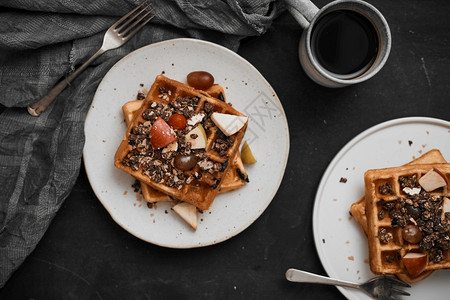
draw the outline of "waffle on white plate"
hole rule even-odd
[[[208,210],[219,191],[228,173],[231,169],[247,126],[248,118],[223,101],[212,97],[207,93],[195,89],[187,85],[160,75],[155,80],[143,104],[134,115],[115,156],[115,166],[156,190],[175,199],[189,203],[201,210]],[[179,130],[168,125],[170,117],[175,114],[183,114],[187,120],[186,128]],[[189,168],[185,163],[173,163],[181,156],[190,157]],[[217,119],[225,117],[226,121],[233,121],[228,123]]]
[[[352,204],[350,209],[350,213],[358,224],[360,225],[367,237],[368,228],[367,230],[367,221],[366,212],[365,197],[362,197],[360,200]],[[433,149],[428,151],[421,156],[406,164],[407,165],[431,164],[436,163],[447,163],[441,152],[437,149]],[[414,277],[410,276],[407,272],[395,274],[399,279],[405,282],[412,283],[420,281],[424,279],[430,275],[434,271],[425,271],[420,274]]]
[[[248,179],[248,176],[241,158],[239,150],[237,151],[235,157],[231,162],[230,170],[225,175],[222,183],[219,189],[219,193],[223,193],[235,190],[243,187]],[[169,201],[175,201],[167,195],[151,187],[143,182],[140,183],[143,199],[150,203]],[[127,125],[128,126],[132,120],[134,115],[142,105],[145,102],[141,100],[134,100],[125,103],[122,107],[123,114]],[[212,97],[220,100],[226,102],[226,98],[224,88],[219,84],[215,84],[203,92]]]
[[[413,279],[429,271],[450,268],[449,242],[450,238],[450,193],[449,189],[450,171],[450,164],[440,163],[434,164],[407,165],[399,167],[371,170],[367,171],[364,176],[365,186],[365,211],[367,218],[367,234],[369,245],[369,261],[371,270],[376,274],[407,274]]]

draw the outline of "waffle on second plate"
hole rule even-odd
[[[367,226],[366,208],[365,201],[365,197],[363,197],[358,201],[351,205],[350,212],[356,222],[360,225],[364,232],[366,236],[368,231]],[[411,165],[428,164],[447,163],[441,152],[437,149],[431,149],[418,158],[416,158],[407,164],[405,165]],[[429,276],[434,271],[423,271],[420,275],[412,277],[408,272],[395,274],[401,280],[408,283],[414,283],[422,280]]]
[[[441,152],[437,149],[431,149],[419,157],[406,164],[407,165],[432,164],[436,164],[447,163]],[[350,212],[356,221],[362,228],[365,234],[367,235],[367,222],[365,204],[365,199],[363,196],[359,201],[355,202],[351,205]]]
[[[450,164],[423,164],[373,170],[367,171],[364,176],[368,238],[369,244],[369,258],[371,270],[377,274],[397,274],[406,272],[405,256],[410,253],[417,255],[426,255],[427,261],[423,271],[442,269],[450,267],[449,241],[450,237],[450,213],[444,211],[444,207],[450,195],[448,183],[450,179]],[[421,179],[431,170],[437,170],[446,181],[445,185],[430,191],[426,191],[425,184],[421,184]],[[417,242],[408,242],[404,230],[409,225],[416,225],[423,234]]]

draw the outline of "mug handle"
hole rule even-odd
[[[285,0],[286,5],[287,3],[287,8],[294,18],[300,25],[304,29],[308,27],[311,21],[318,12],[319,11],[318,7],[314,5],[311,1],[307,0]]]

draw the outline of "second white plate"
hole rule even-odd
[[[370,270],[368,262],[368,250],[367,239],[358,224],[349,214],[350,205],[360,199],[364,194],[364,186],[363,175],[366,170],[402,165],[420,156],[427,151],[437,147],[446,159],[450,161],[450,122],[431,118],[411,117],[386,122],[373,127],[360,134],[348,143],[333,159],[323,176],[316,195],[313,217],[313,224],[315,244],[321,261],[328,275],[335,278],[361,283],[375,276]],[[433,299],[447,299],[450,292],[449,280],[450,276],[450,270],[438,270],[421,282],[413,284],[412,288],[407,290],[412,294],[406,299],[427,299],[431,294]],[[338,287],[348,299],[371,299],[360,291]],[[341,178],[348,179],[345,183],[341,182]]]

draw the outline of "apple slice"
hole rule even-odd
[[[181,202],[172,207],[173,210],[187,223],[195,230],[197,229],[197,211],[196,207],[190,204],[185,202]]]
[[[402,257],[402,261],[410,276],[415,277],[419,275],[423,272],[427,265],[427,255],[423,253],[417,253],[411,252]]]
[[[248,117],[244,116],[239,116],[228,114],[214,112],[211,116],[211,119],[215,124],[225,135],[230,136],[234,134],[240,130],[247,122],[248,121]]]
[[[197,126],[188,133],[186,135],[186,142],[190,142],[191,144],[191,149],[203,149],[206,147],[207,139],[206,133],[202,125],[200,124]]]
[[[447,185],[447,181],[445,177],[436,169],[433,168],[429,171],[419,179],[419,183],[422,187],[424,189],[428,192],[430,192],[438,188],[443,187]]]
[[[154,149],[159,149],[168,145],[173,142],[177,140],[177,138],[172,128],[160,117],[158,117],[153,124],[151,130],[150,137],[150,141]]]

